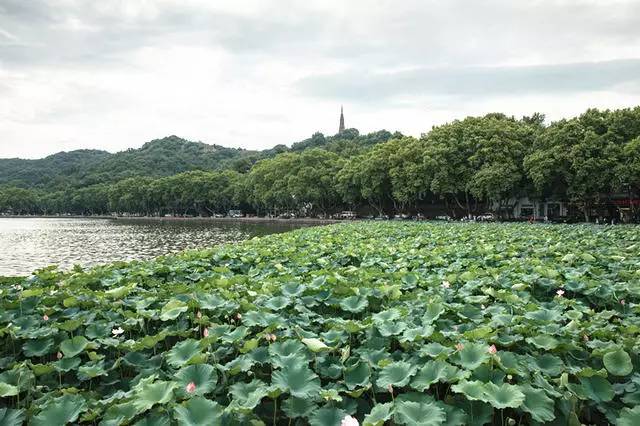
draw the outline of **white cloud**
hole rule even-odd
[[[0,157],[39,157],[62,150],[93,148],[115,151],[142,145],[146,141],[171,134],[210,143],[257,149],[304,139],[316,131],[335,134],[340,103],[344,104],[347,124],[366,132],[384,128],[417,135],[438,124],[470,114],[498,111],[516,115],[540,111],[553,118],[577,114],[589,107],[615,108],[637,104],[640,85],[634,75],[640,59],[640,3],[633,1],[543,0],[524,2],[504,0],[398,1],[228,1],[128,0],[103,2],[2,0],[0,10]]]

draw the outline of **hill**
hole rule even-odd
[[[311,148],[320,148],[335,152],[345,156],[350,156],[378,143],[384,142],[397,135],[384,130],[361,136],[356,129],[348,129],[338,135],[326,137],[320,133],[316,133],[309,139],[295,143],[290,148],[283,144],[261,151],[231,148],[186,140],[174,135],[148,142],[138,149],[131,149],[113,154],[105,151],[95,150],[79,150],[57,153],[41,159],[32,160],[20,159],[0,159],[0,185],[56,190],[71,188],[79,188],[101,183],[113,183],[129,177],[142,176],[157,177],[170,176],[191,170],[216,170],[231,169],[246,173],[257,160],[271,157],[290,150],[299,152]]]

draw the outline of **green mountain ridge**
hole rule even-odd
[[[396,135],[384,130],[361,136],[356,129],[347,129],[338,135],[326,136],[316,132],[311,138],[292,144],[291,148],[282,144],[263,150],[250,150],[239,148],[228,148],[221,145],[190,141],[173,135],[147,142],[140,148],[133,148],[115,153],[99,150],[84,149],[58,153],[39,159],[0,159],[0,185],[39,189],[56,190],[85,187],[101,183],[111,183],[135,176],[162,177],[195,170],[219,170],[230,169],[242,172],[248,171],[255,162],[264,158],[270,158],[282,152],[293,151],[298,152],[314,148],[321,148],[347,155],[356,153],[367,147],[386,141]]]

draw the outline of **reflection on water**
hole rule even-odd
[[[302,226],[295,223],[255,223],[217,222],[198,220],[170,220],[164,221],[146,220],[48,218],[0,218],[0,276],[28,275],[36,269],[54,264],[65,270],[77,263],[83,267],[121,260],[147,259],[187,249],[207,247],[222,243],[239,241],[257,236],[286,231]]]

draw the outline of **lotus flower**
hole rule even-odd
[[[556,291],[557,296],[559,297],[563,297],[563,296],[565,293],[566,292],[562,289],[560,289]]]
[[[493,345],[489,346],[488,351],[490,354],[495,354],[497,353],[497,349],[495,345],[491,344]]]
[[[465,346],[461,343],[459,343],[455,345],[456,350],[461,351],[464,347]]]
[[[622,299],[621,298],[620,303],[623,307],[624,306],[626,302],[624,301],[626,300]]]
[[[120,327],[116,328],[115,327],[112,331],[112,334],[115,336],[117,336],[124,333],[124,330]]]
[[[358,420],[349,415],[346,415],[342,420],[340,424],[340,426],[359,426],[359,424]]]
[[[199,310],[196,314],[197,319],[201,319],[202,318],[202,314]]]
[[[196,389],[196,386],[194,382],[189,382],[191,383],[188,383],[185,389],[186,389],[186,392],[190,393],[194,393]]]
[[[209,336],[209,332],[208,328],[204,328],[203,335],[205,338]]]
[[[236,319],[239,320],[243,319],[242,318],[242,315],[239,313],[236,314]]]
[[[442,283],[442,287],[445,288],[449,288],[450,286],[450,282],[446,281],[443,281]]]
[[[44,316],[43,314],[43,319],[44,321],[48,321],[49,319],[48,315],[46,313]]]

